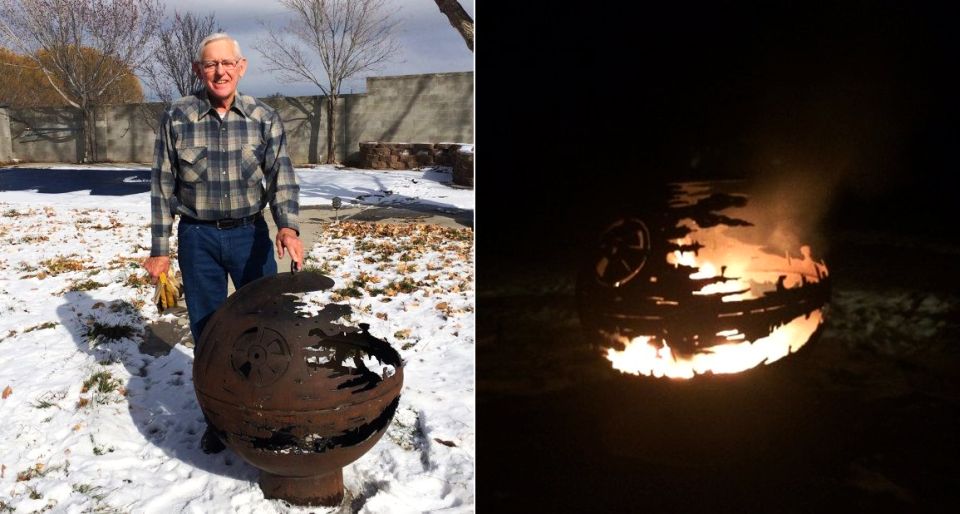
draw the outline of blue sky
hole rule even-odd
[[[468,71],[473,69],[473,56],[460,36],[438,9],[434,0],[386,0],[394,7],[400,20],[398,35],[401,51],[396,61],[384,65],[374,76],[414,74],[437,72]],[[205,0],[201,3],[194,0],[165,0],[167,11],[172,15],[173,11],[188,12],[203,16],[213,12],[219,25],[238,40],[249,64],[247,73],[240,83],[240,91],[256,96],[266,96],[278,92],[288,95],[306,95],[321,94],[316,87],[308,83],[280,83],[275,74],[263,71],[263,59],[254,48],[254,43],[265,34],[258,21],[262,20],[278,27],[285,23],[289,12],[276,0]],[[344,84],[342,93],[361,92],[365,89],[365,77],[359,77]],[[461,5],[475,19],[474,1],[460,0]]]

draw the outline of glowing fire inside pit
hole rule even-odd
[[[680,184],[664,213],[651,228],[637,218],[618,220],[603,233],[599,255],[578,283],[582,322],[601,333],[607,343],[602,351],[614,368],[625,373],[658,377],[687,378],[706,373],[735,373],[778,360],[798,350],[812,338],[824,321],[824,306],[829,296],[829,276],[825,263],[814,260],[810,246],[795,246],[799,254],[788,252],[777,253],[765,243],[767,233],[783,233],[781,226],[747,220],[762,219],[762,212],[747,207],[747,196],[722,192],[716,184]]]
[[[612,336],[625,346],[624,351],[608,348],[606,356],[617,370],[632,374],[674,378],[692,378],[695,374],[714,373],[737,373],[754,367],[760,364],[769,364],[797,350],[806,343],[822,322],[822,312],[818,309],[806,318],[798,318],[775,330],[771,335],[752,342],[748,341],[715,345],[702,352],[689,355],[675,354],[665,340],[659,346],[653,343],[650,336],[638,336],[631,340],[621,336]],[[742,333],[726,339],[744,338]]]

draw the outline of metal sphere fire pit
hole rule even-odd
[[[810,246],[799,243],[799,232],[784,222],[780,197],[764,203],[743,193],[744,182],[674,183],[661,204],[643,206],[643,214],[622,216],[603,230],[597,250],[581,272],[577,284],[580,318],[585,327],[601,336],[606,357],[614,368],[626,373],[660,377],[687,378],[706,373],[734,373],[777,360],[797,350],[820,332],[831,288],[826,264],[814,259]]]
[[[377,442],[389,424],[398,405],[403,380],[402,359],[389,344],[370,335],[366,324],[357,328],[340,325],[335,322],[351,311],[348,305],[330,304],[312,318],[297,312],[297,293],[332,288],[334,280],[314,272],[267,276],[242,287],[215,313],[203,332],[193,366],[194,381],[198,402],[208,421],[227,446],[260,471],[259,485],[267,498],[281,498],[297,505],[338,505],[343,499],[342,467],[359,458]]]

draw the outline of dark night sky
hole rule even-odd
[[[698,178],[757,177],[765,181],[801,172],[825,182],[826,224],[847,229],[876,229],[939,235],[943,219],[951,217],[954,193],[947,176],[954,169],[958,111],[956,58],[958,45],[948,25],[954,17],[944,8],[912,2],[845,2],[838,6],[811,6],[806,2],[679,2],[631,11],[610,7],[572,11],[518,12],[515,7],[484,16],[477,49],[478,89],[478,237],[480,257],[495,258],[500,245],[483,244],[514,234],[519,242],[534,232],[553,242],[579,227],[593,228],[591,217],[630,203],[650,182]],[[511,190],[525,196],[522,221],[497,206],[499,200]]]

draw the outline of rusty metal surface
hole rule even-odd
[[[262,278],[237,291],[212,317],[200,339],[194,363],[194,381],[198,401],[209,423],[228,447],[261,471],[261,485],[266,495],[303,505],[335,505],[342,500],[342,467],[359,458],[379,440],[397,408],[403,380],[403,364],[397,352],[389,344],[368,334],[368,326],[350,327],[336,322],[351,311],[348,305],[328,304],[315,316],[298,313],[297,293],[332,288],[333,280],[317,273],[303,272]]]
[[[266,472],[261,472],[259,483],[266,499],[284,499],[297,498],[300,504],[307,505],[323,505],[330,506],[337,505],[342,502],[344,495],[342,468],[338,468],[328,474],[305,477],[297,477],[281,476]]]

